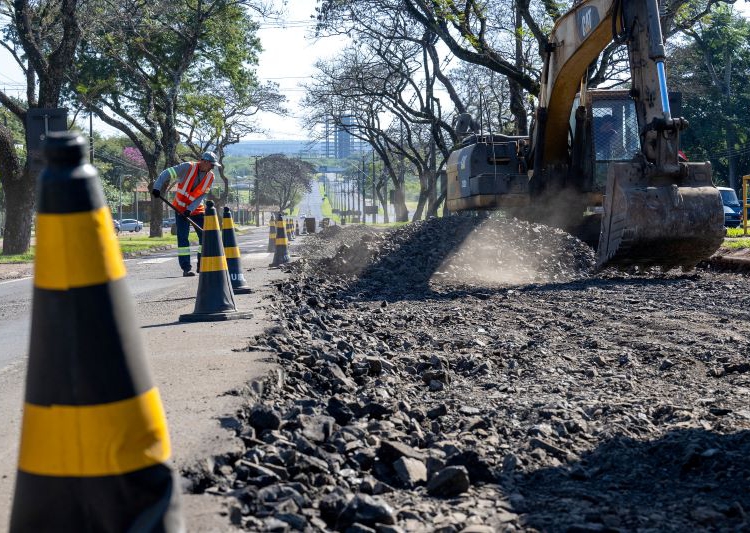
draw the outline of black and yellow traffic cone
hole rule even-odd
[[[285,228],[288,241],[294,241],[294,237],[292,223],[291,218],[287,218],[288,219],[285,219],[286,223]]]
[[[38,531],[183,531],[178,502],[179,488],[167,463],[171,452],[166,420],[160,397],[149,372],[130,294],[125,282],[126,270],[95,167],[85,164],[86,141],[73,132],[48,133],[45,151],[48,163],[38,180],[35,266],[31,334],[18,469],[10,525],[11,533]]]
[[[245,279],[241,263],[241,254],[238,246],[231,212],[228,207],[224,207],[222,225],[222,240],[226,257],[231,284],[234,294],[246,294],[252,292]]]
[[[277,267],[290,261],[287,250],[288,244],[286,234],[286,222],[283,218],[283,216],[280,212],[277,217],[276,240],[276,247],[273,261],[270,266],[273,267]]]
[[[273,215],[271,215],[269,225],[270,232],[269,233],[269,239],[267,251],[269,253],[275,253],[276,227],[276,222]]]
[[[179,322],[186,322],[220,321],[253,317],[251,312],[238,312],[234,301],[231,283],[229,276],[227,261],[222,243],[219,223],[213,201],[207,201],[204,219],[202,253],[200,263],[200,274],[194,313],[179,315]]]

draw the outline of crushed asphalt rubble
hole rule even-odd
[[[595,272],[592,249],[562,231],[515,220],[451,217],[386,230],[361,227],[333,227],[307,240],[270,305],[279,323],[256,340],[248,349],[276,351],[281,368],[243,391],[248,403],[231,422],[245,446],[234,454],[214,458],[208,467],[183,473],[194,492],[225,495],[231,503],[228,521],[250,531],[440,532],[545,531],[583,532],[648,531],[738,531],[750,529],[750,296],[746,277],[702,269],[688,274]]]

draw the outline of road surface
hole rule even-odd
[[[267,233],[265,228],[253,228],[249,233],[238,237],[246,277],[255,293],[235,296],[238,310],[253,310],[254,318],[241,321],[186,324],[177,321],[179,314],[192,313],[199,277],[182,278],[174,250],[126,261],[128,286],[136,303],[136,313],[151,368],[166,409],[173,449],[173,461],[179,469],[232,449],[236,445],[231,432],[221,427],[220,416],[233,414],[242,401],[238,396],[224,393],[243,387],[248,381],[262,376],[272,368],[271,359],[265,354],[245,350],[254,335],[259,334],[268,324],[265,312],[261,309],[262,299],[269,294],[269,281],[282,277],[281,272],[267,269],[272,255],[266,253]],[[0,532],[7,528],[12,499],[17,459],[30,324],[32,279],[28,278],[0,282],[0,415],[4,421],[4,431],[0,432]],[[222,531],[228,528],[228,520],[218,514],[223,502],[204,496],[183,496],[183,507],[189,531]]]

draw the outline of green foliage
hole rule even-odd
[[[259,187],[261,195],[261,203],[268,201],[278,206],[280,210],[284,211],[291,208],[300,201],[304,192],[311,190],[311,184],[315,170],[315,165],[300,159],[290,158],[281,154],[275,154],[264,157],[258,161],[258,167]]]
[[[747,109],[750,109],[750,93],[747,89],[750,83],[750,22],[734,13],[730,8],[719,8],[706,17],[693,29],[686,31],[688,38],[684,44],[675,50],[670,61],[670,81],[673,88],[680,91],[683,97],[683,115],[690,121],[690,127],[683,136],[683,148],[690,160],[711,160],[717,184],[728,185],[730,157],[734,157],[740,175],[750,171],[750,124],[746,119]]]
[[[3,106],[0,110],[0,121],[11,131],[14,141],[18,145],[25,145],[25,130],[23,125],[19,119],[15,115],[5,108]]]

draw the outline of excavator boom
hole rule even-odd
[[[530,138],[477,134],[467,137],[452,153],[447,164],[448,186],[446,206],[450,211],[503,208],[521,210],[524,205],[531,218],[556,225],[578,234],[597,247],[598,267],[631,265],[691,268],[718,249],[724,237],[722,201],[713,183],[710,162],[689,162],[678,159],[680,134],[688,125],[685,119],[673,116],[666,79],[665,54],[657,0],[578,0],[555,24],[546,45],[539,101]],[[589,90],[587,84],[589,67],[613,40],[627,44],[632,86],[627,95],[617,91]],[[620,130],[620,154],[600,149],[597,128],[605,122]],[[598,235],[589,231],[601,212]]]
[[[535,157],[532,192],[556,186],[555,181],[576,182],[576,177],[572,176],[567,154],[555,139],[560,139],[568,129],[566,117],[578,89],[585,93],[586,68],[612,39],[624,40],[628,48],[632,85],[630,94],[634,102],[641,148],[629,161],[612,161],[608,168],[597,257],[598,267],[635,265],[690,268],[713,253],[723,241],[723,210],[719,193],[712,184],[711,164],[707,162],[697,163],[680,162],[678,158],[680,132],[688,126],[684,119],[672,117],[666,79],[665,54],[657,0],[589,0],[578,2],[557,22],[551,36],[548,56],[545,65],[540,103],[542,126],[531,139]]]

